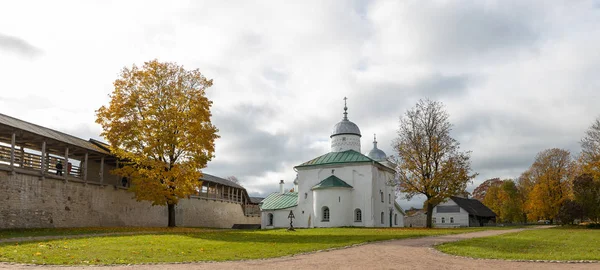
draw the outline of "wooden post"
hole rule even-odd
[[[68,168],[68,162],[69,148],[67,147],[66,146],[65,151],[64,162],[62,172],[63,170],[63,176],[65,181],[69,180],[68,179],[68,177],[67,177],[69,173]]]
[[[21,145],[20,150],[20,160],[19,164],[22,169],[24,166],[25,152],[23,147]]]
[[[236,189],[238,190],[237,194],[238,192],[237,202],[241,202],[241,189]]]
[[[221,197],[220,195],[222,201],[223,200],[225,199],[224,192],[224,186],[222,186],[221,191]]]
[[[84,161],[84,165],[85,165],[83,169],[84,169],[83,174],[84,181],[87,182],[87,176],[88,160],[88,152],[85,153]]]
[[[100,166],[100,183],[102,184],[104,181],[104,156],[101,157]]]
[[[45,154],[46,148],[46,141],[44,140],[42,144],[41,155],[40,172],[42,176],[42,180],[43,179],[45,174],[46,160],[46,152]]]
[[[11,166],[13,171],[14,171],[15,153],[16,135],[15,131],[14,133],[13,131],[11,138],[11,144],[10,161],[10,166]]]
[[[231,201],[231,187],[228,187],[228,200]]]

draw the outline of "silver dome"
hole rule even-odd
[[[379,149],[375,148],[371,150],[370,150],[367,156],[372,159],[377,161],[384,160],[388,157],[387,156],[384,151],[383,151]]]
[[[378,161],[382,161],[387,159],[387,156],[384,151],[381,150],[377,148],[377,143],[375,134],[374,133],[373,148],[373,149],[369,151],[369,152],[367,156],[372,159]]]
[[[333,128],[331,137],[338,135],[345,134],[354,134],[360,136],[361,136],[360,130],[356,124],[346,119],[344,119],[336,124]]]
[[[361,136],[360,130],[356,124],[348,120],[347,113],[348,108],[347,107],[346,102],[347,98],[345,96],[344,100],[345,104],[344,105],[344,115],[343,120],[339,122],[333,127],[332,134],[330,138],[337,135],[348,134],[352,134],[356,135]]]

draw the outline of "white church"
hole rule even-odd
[[[385,153],[377,147],[377,142],[374,137],[373,148],[365,155],[361,153],[361,133],[359,127],[348,119],[347,107],[345,103],[343,119],[332,128],[330,152],[294,167],[297,172],[293,192],[285,190],[283,179],[280,183],[280,192],[270,194],[260,203],[261,213],[261,228],[281,228],[290,226],[289,216],[291,211],[295,217],[293,223],[294,227],[303,228],[353,226],[358,227],[403,227],[404,213],[400,206],[396,203],[395,190],[393,182],[395,172]]]

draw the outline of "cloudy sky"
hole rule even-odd
[[[295,174],[293,166],[328,152],[331,127],[342,118],[343,97],[348,96],[349,117],[363,131],[362,152],[369,152],[373,133],[377,133],[380,148],[392,155],[391,141],[396,135],[399,117],[422,97],[444,102],[454,125],[453,136],[460,141],[462,150],[472,150],[472,166],[479,175],[469,190],[491,177],[516,177],[530,165],[538,151],[555,147],[568,149],[573,153],[579,153],[579,141],[584,131],[600,113],[600,1],[588,1],[236,1],[21,1],[1,0],[0,8],[0,113],[5,114],[81,137],[99,139],[100,126],[94,123],[96,109],[108,103],[113,83],[122,68],[153,59],[176,62],[190,69],[199,68],[205,76],[215,80],[207,95],[213,100],[213,122],[220,129],[215,158],[205,171],[222,177],[236,175],[252,195],[263,196],[277,189],[278,179],[286,179],[290,186]],[[402,207],[421,206],[422,200],[401,201]]]

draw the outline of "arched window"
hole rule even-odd
[[[391,203],[391,194],[388,194],[388,201],[390,205]]]
[[[322,221],[327,222],[330,220],[330,213],[329,208],[325,206],[325,207],[322,208]]]
[[[273,214],[271,213],[269,213],[268,216],[267,226],[273,226]]]
[[[441,223],[445,223],[445,217],[442,217],[441,219]]]
[[[384,224],[385,220],[384,216],[384,212],[381,212],[381,224]]]
[[[453,217],[450,217],[450,223],[454,223],[454,221]]]
[[[362,220],[362,211],[359,209],[355,209],[354,214],[355,218],[355,222],[361,222]]]
[[[381,200],[382,204],[384,201],[384,194],[380,189]]]
[[[398,216],[396,213],[394,216],[394,224],[397,225],[398,225]]]

